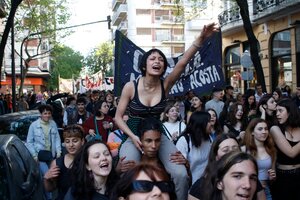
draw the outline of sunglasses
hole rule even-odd
[[[157,186],[163,193],[165,192],[169,193],[173,192],[175,188],[173,183],[168,181],[161,181],[155,182],[144,180],[135,180],[137,181],[133,181],[131,185],[132,192],[140,192],[142,193],[151,192],[154,186]]]

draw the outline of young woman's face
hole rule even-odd
[[[88,152],[88,162],[86,166],[87,169],[91,171],[94,176],[103,177],[107,177],[110,173],[112,169],[112,157],[109,150],[105,145],[100,143],[97,143],[89,147]]]
[[[216,157],[216,160],[218,160],[223,156],[228,153],[232,151],[240,151],[239,146],[240,145],[236,142],[237,141],[231,138],[227,138],[229,139],[226,139],[219,144],[219,146]]]
[[[249,98],[248,96],[248,101],[249,105],[252,105],[255,101],[255,96],[250,96]]]
[[[277,106],[277,104],[274,98],[272,96],[267,102],[267,109],[271,111],[275,111]]]
[[[100,111],[101,112],[104,114],[107,114],[109,110],[109,107],[107,103],[105,102],[103,102],[101,106]]]
[[[206,127],[206,133],[209,134],[212,132],[212,126],[213,126],[210,120],[209,120]]]
[[[155,130],[149,130],[145,132],[141,139],[143,151],[144,151],[144,155],[150,158],[154,158],[157,157],[161,142],[161,134],[159,131]]]
[[[153,75],[158,75],[160,76],[164,71],[164,60],[162,56],[157,52],[153,52],[147,59],[146,73]]]
[[[52,113],[50,111],[44,110],[41,114],[41,119],[46,122],[50,122],[49,121],[52,117]]]
[[[212,126],[214,126],[216,122],[217,117],[215,112],[211,110],[210,110],[207,112],[211,115],[211,119],[210,122]]]
[[[255,166],[253,162],[249,160],[245,160],[241,162],[234,164],[226,173],[221,181],[217,183],[217,188],[222,191],[222,199],[225,200],[242,200],[240,199],[248,200],[252,200],[254,195],[256,191],[257,183],[257,173],[255,169]]]
[[[243,115],[243,109],[242,105],[238,105],[237,110],[235,115],[236,119],[241,120]]]
[[[201,107],[202,103],[200,99],[196,96],[194,96],[191,100],[191,105],[193,108],[197,108]]]
[[[84,144],[84,140],[78,137],[66,137],[64,140],[65,146],[68,153],[72,155],[75,155],[83,144]]]
[[[112,94],[108,94],[106,97],[106,101],[112,103],[113,103],[113,101],[114,99]]]
[[[277,116],[278,123],[283,124],[286,122],[289,116],[289,113],[288,113],[286,108],[281,106],[277,106],[276,111],[276,118]]]
[[[264,122],[260,122],[262,123],[258,123],[255,127],[252,133],[252,136],[253,134],[255,140],[260,142],[264,142],[267,138],[269,134],[269,132],[267,124]]]
[[[134,191],[125,199],[130,200],[136,200],[140,199],[147,200],[170,200],[170,197],[168,193],[164,192],[162,192],[155,184],[150,192],[142,192]],[[141,171],[138,175],[136,179],[136,180],[140,180],[149,181],[153,182],[150,178],[145,172]],[[158,182],[162,180],[157,177],[156,176]]]
[[[277,100],[278,102],[279,97],[278,93],[275,91],[274,91],[272,95],[276,102]]]
[[[174,121],[176,121],[178,117],[178,113],[179,115],[177,107],[176,108],[175,106],[171,108],[166,115],[167,116],[169,120]]]

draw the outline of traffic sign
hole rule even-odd
[[[252,60],[251,59],[250,53],[246,50],[245,51],[242,55],[241,58],[241,65],[245,68],[250,68],[253,64]]]

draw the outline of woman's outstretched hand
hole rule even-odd
[[[218,32],[219,32],[220,28],[218,24],[214,22],[212,23],[210,23],[206,25],[205,24],[200,35],[200,37],[203,41],[205,40],[213,34],[213,33]]]

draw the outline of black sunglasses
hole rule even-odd
[[[135,180],[137,181],[133,181],[131,185],[132,192],[140,192],[142,193],[151,192],[154,186],[157,186],[163,193],[165,192],[169,193],[173,192],[175,188],[173,183],[168,181],[161,181],[155,182],[144,180]]]

